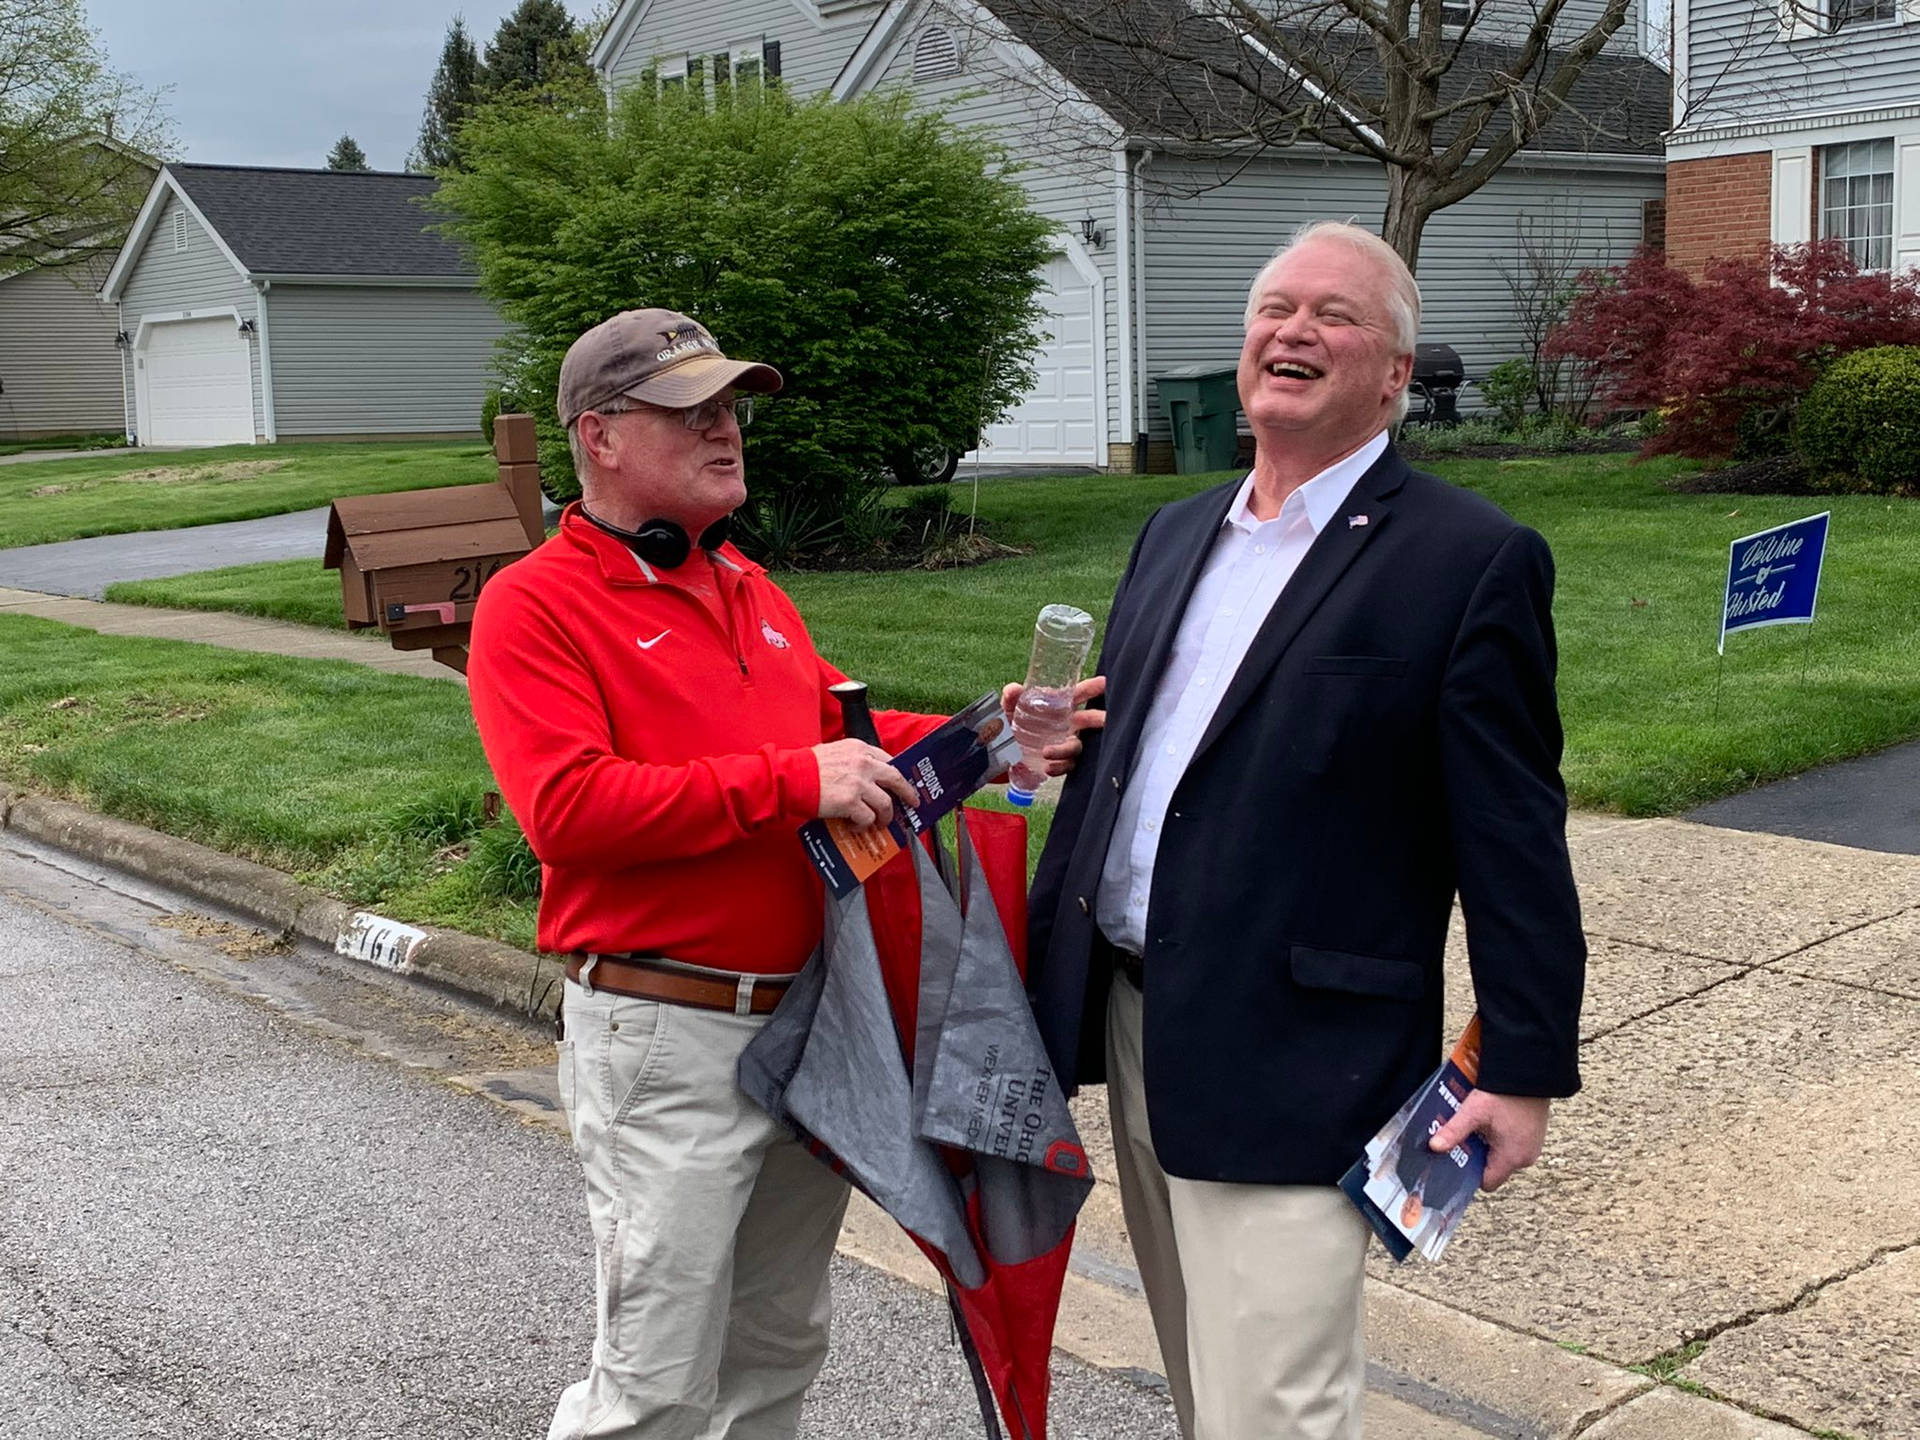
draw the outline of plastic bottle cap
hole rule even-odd
[[[1006,797],[1010,804],[1021,807],[1030,807],[1035,799],[1034,794],[1020,791],[1010,785],[1007,790]]]

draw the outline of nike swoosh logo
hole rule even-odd
[[[661,632],[651,640],[644,640],[636,638],[636,642],[641,649],[648,650],[665,638],[672,632],[668,629]]]

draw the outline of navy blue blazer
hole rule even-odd
[[[1577,1030],[1586,954],[1567,850],[1551,605],[1553,566],[1545,541],[1482,498],[1412,469],[1389,447],[1312,545],[1257,634],[1172,797],[1156,859],[1146,925],[1144,1066],[1151,1132],[1162,1167],[1175,1176],[1235,1182],[1330,1185],[1441,1060],[1444,950],[1453,897],[1460,896],[1484,1037],[1480,1085],[1500,1093],[1560,1097],[1578,1090]],[[1134,770],[1141,729],[1185,608],[1239,482],[1161,508],[1142,529],[1112,606],[1101,651],[1108,714],[1068,781],[1039,866],[1030,905],[1031,999],[1057,1072],[1084,1084],[1104,1080],[1105,1003],[1112,975],[1091,914],[1122,793]]]

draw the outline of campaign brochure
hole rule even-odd
[[[801,826],[798,834],[833,895],[843,899],[926,829],[953,810],[991,778],[1002,774],[1019,756],[1019,744],[1004,713],[999,693],[990,691],[891,760],[914,786],[920,803],[896,814],[889,826],[860,829],[841,819],[814,819]]]
[[[1398,1263],[1417,1249],[1427,1260],[1439,1260],[1482,1179],[1487,1159],[1486,1143],[1477,1133],[1447,1152],[1432,1152],[1428,1143],[1475,1088],[1480,1051],[1480,1021],[1476,1013],[1446,1061],[1367,1144],[1364,1156],[1338,1182]]]

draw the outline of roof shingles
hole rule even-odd
[[[1070,4],[1063,0],[984,0],[1007,29],[1135,136],[1233,145],[1273,134],[1274,119],[1297,98],[1292,78],[1265,62],[1226,25],[1195,11],[1186,0],[1102,0],[1096,4]],[[1591,61],[1570,93],[1568,104],[1549,117],[1529,148],[1535,151],[1659,155],[1670,118],[1667,73],[1637,54],[1606,51]],[[1368,37],[1327,21],[1338,8],[1302,6],[1302,13],[1314,17],[1313,29],[1290,32],[1348,78],[1343,93],[1369,121],[1378,111],[1384,89],[1380,63]],[[1463,95],[1513,63],[1516,47],[1467,40],[1441,86],[1443,100]],[[1482,140],[1491,141],[1505,133],[1507,120],[1496,113]],[[1444,146],[1452,126],[1443,122],[1436,140]]]
[[[475,270],[454,241],[426,227],[433,219],[417,202],[437,189],[438,181],[422,175],[174,164],[166,168],[242,264],[255,275],[283,275],[474,278]]]

